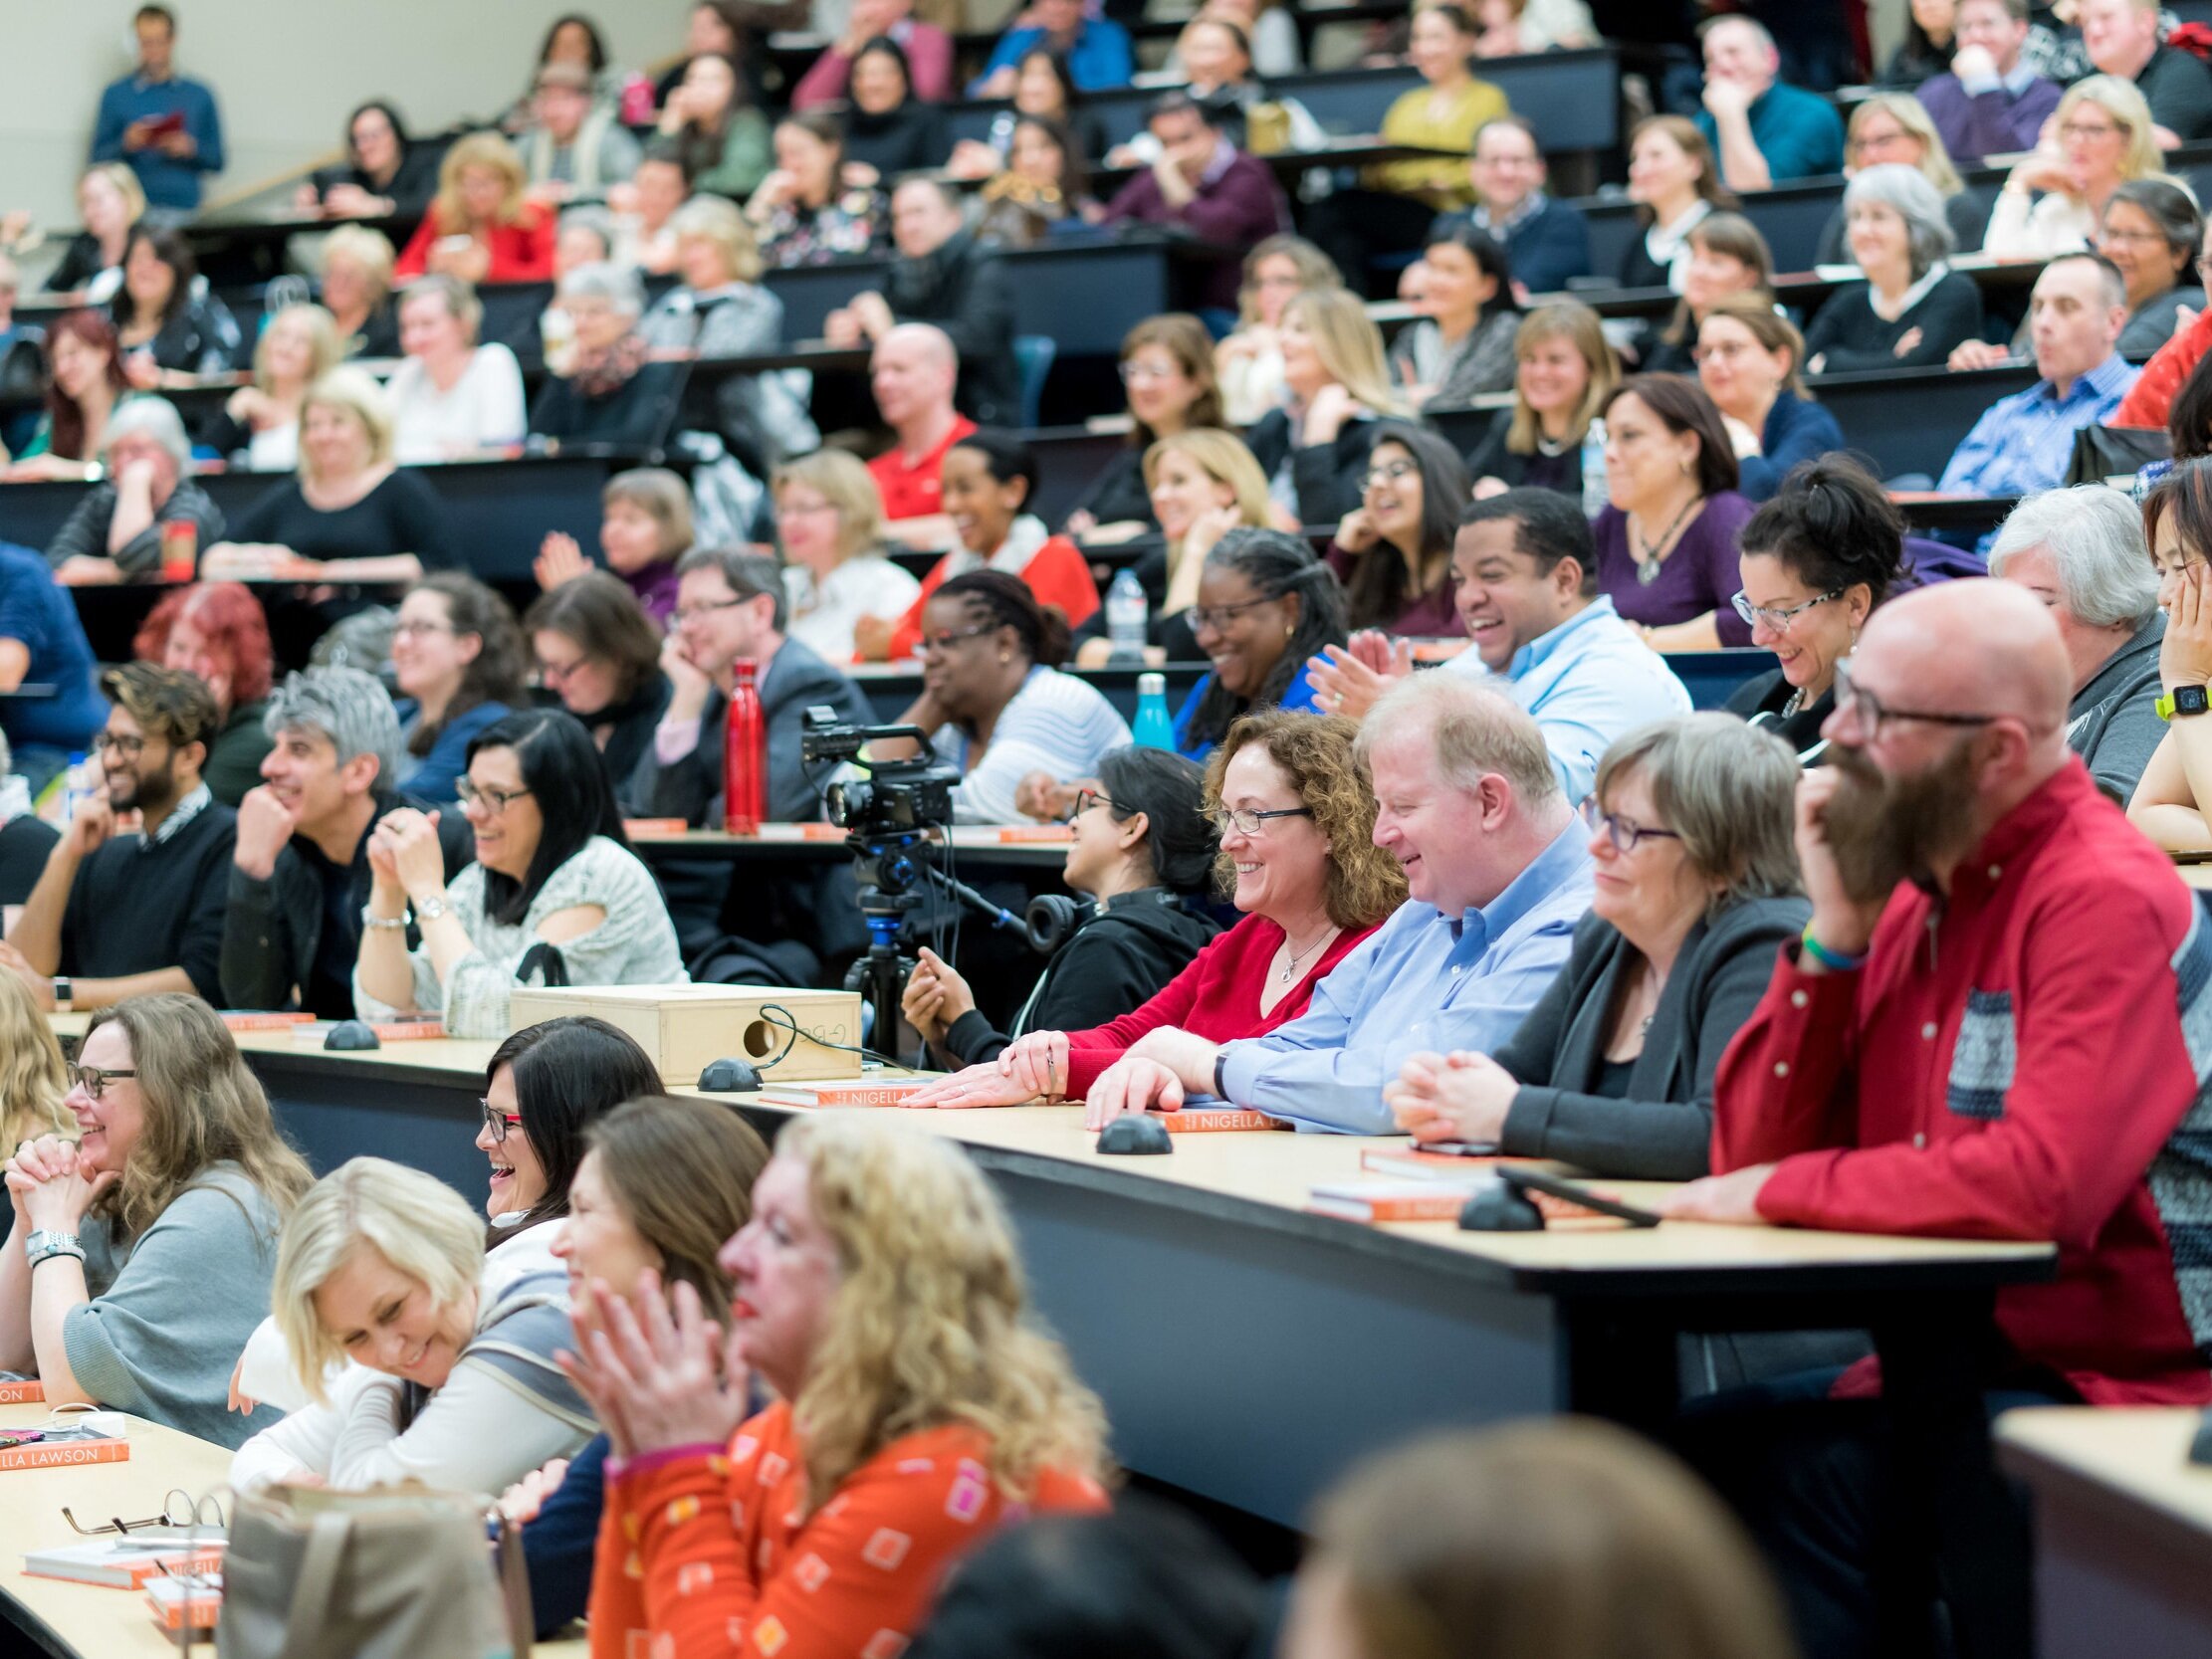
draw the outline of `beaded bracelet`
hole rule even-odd
[[[1834,972],[1854,971],[1863,967],[1868,959],[1868,954],[1848,955],[1824,946],[1817,938],[1809,922],[1801,936],[1802,949],[1825,969]]]

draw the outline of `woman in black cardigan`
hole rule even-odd
[[[1810,911],[1801,894],[1793,840],[1797,758],[1780,739],[1722,714],[1704,713],[1648,725],[1618,739],[1601,762],[1589,815],[1597,870],[1592,910],[1578,927],[1569,962],[1512,1037],[1491,1054],[1416,1055],[1385,1093],[1402,1126],[1418,1140],[1495,1143],[1508,1154],[1558,1158],[1599,1175],[1681,1180],[1707,1172],[1714,1075],[1722,1053],[1766,992],[1779,944],[1804,927]]]

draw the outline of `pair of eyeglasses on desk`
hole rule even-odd
[[[86,1537],[116,1535],[126,1537],[136,1530],[161,1527],[176,1530],[188,1530],[196,1526],[227,1527],[228,1522],[219,1499],[211,1495],[197,1502],[184,1489],[170,1489],[165,1496],[163,1512],[154,1517],[128,1521],[111,1517],[107,1524],[89,1527],[77,1521],[67,1506],[61,1510],[62,1517],[78,1535]],[[212,1511],[212,1522],[205,1517]]]

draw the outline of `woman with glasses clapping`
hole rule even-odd
[[[1569,963],[1513,1035],[1493,1053],[1415,1054],[1384,1092],[1400,1126],[1418,1141],[1493,1145],[1514,1155],[1558,1158],[1595,1173],[1630,1178],[1684,1179],[1707,1171],[1714,1074],[1722,1053],[1767,989],[1778,945],[1808,921],[1792,839],[1798,767],[1783,741],[1721,713],[1706,713],[1651,724],[1625,735],[1606,752],[1585,812],[1596,869],[1591,913],[1578,925]]]
[[[1318,981],[1403,903],[1407,889],[1399,864],[1372,843],[1376,804],[1368,774],[1353,752],[1358,726],[1346,718],[1272,711],[1237,720],[1209,764],[1204,799],[1221,842],[1215,866],[1217,889],[1243,914],[1239,923],[1207,945],[1157,996],[1117,1018],[1083,1031],[1037,1029],[1017,1038],[994,1060],[974,1065],[909,1098],[908,1105],[953,1108],[1007,1106],[1035,1100],[1088,1099],[1088,1127],[1101,1128],[1151,1061],[1130,1050],[1150,1031],[1176,1027],[1217,1042],[1262,1035],[1304,1013]]]
[[[485,1038],[507,1035],[510,991],[527,974],[550,971],[556,957],[572,985],[669,984],[688,980],[672,925],[655,879],[629,849],[601,755],[583,726],[564,711],[530,710],[498,721],[469,742],[466,774],[456,787],[474,836],[475,861],[447,889],[434,820],[413,808],[397,808],[380,821],[368,842],[372,884],[353,980],[357,1013],[372,1021],[419,1011],[441,1014],[449,1036]],[[403,920],[411,907],[423,942],[409,952]]]
[[[1821,729],[1834,708],[1837,666],[1850,654],[1869,615],[1904,576],[1903,519],[1879,483],[1854,462],[1830,457],[1800,466],[1783,483],[1777,495],[1754,515],[1741,531],[1741,589],[1733,597],[1734,612],[1751,628],[1751,645],[1775,652],[1778,669],[1743,684],[1725,706],[1729,712],[1777,732],[1808,766],[1819,762],[1827,745]]]

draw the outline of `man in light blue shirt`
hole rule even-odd
[[[1515,1030],[1567,961],[1574,928],[1589,906],[1593,872],[1583,829],[1560,787],[1534,721],[1494,691],[1453,676],[1427,674],[1404,679],[1382,697],[1363,723],[1358,746],[1372,773],[1379,808],[1373,838],[1405,869],[1411,896],[1397,914],[1318,984],[1307,1013],[1263,1037],[1218,1044],[1172,1028],[1148,1033],[1129,1053],[1157,1063],[1133,1073],[1126,1106],[1174,1108],[1207,1092],[1313,1130],[1374,1135],[1399,1133],[1381,1092],[1409,1055],[1422,1051],[1490,1050]]]
[[[1462,514],[1453,554],[1457,609],[1473,644],[1446,663],[1445,670],[1490,682],[1534,718],[1569,804],[1579,804],[1593,789],[1597,764],[1614,739],[1648,722],[1691,713],[1692,701],[1678,678],[1595,588],[1596,552],[1589,522],[1573,500],[1549,489],[1516,489],[1474,503]],[[1327,712],[1361,714],[1381,695],[1388,678],[1360,658],[1338,647],[1308,667]],[[1388,672],[1410,669],[1410,657],[1399,656]]]

